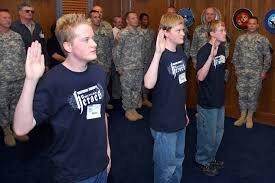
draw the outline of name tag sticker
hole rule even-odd
[[[101,104],[95,104],[91,105],[88,105],[87,108],[87,114],[86,118],[89,119],[93,119],[100,118],[101,116]]]
[[[187,81],[185,72],[183,73],[178,76],[179,78],[179,84],[181,84]]]

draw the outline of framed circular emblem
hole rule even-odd
[[[243,8],[236,10],[235,12],[232,19],[233,24],[237,29],[241,30],[245,30],[247,29],[247,25],[248,19],[252,16],[253,16],[252,12],[249,9]]]
[[[220,10],[214,7],[214,10],[216,14],[215,20],[221,20],[222,18],[221,12],[219,11]],[[208,8],[204,9],[201,15],[201,22],[202,24],[206,24],[207,22],[205,15],[207,9]]]
[[[184,18],[185,22],[185,24],[188,28],[189,27],[194,23],[194,16],[192,12],[191,8],[183,8],[179,10],[178,13],[180,15]]]
[[[271,33],[275,34],[275,9],[271,10],[266,14],[264,21],[265,26],[266,30],[270,32]]]

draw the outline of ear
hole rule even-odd
[[[64,42],[63,45],[65,51],[69,53],[73,52],[72,51],[72,44],[69,42]]]
[[[211,38],[212,37],[214,37],[214,32],[212,30],[210,33]]]
[[[163,30],[164,32],[164,38],[167,38],[169,34],[169,31],[165,30]]]

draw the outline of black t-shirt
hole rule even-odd
[[[201,107],[206,108],[219,108],[223,106],[224,106],[225,88],[224,78],[225,76],[225,59],[226,61],[225,52],[225,48],[223,45],[219,45],[219,47],[216,55],[211,65],[208,73],[206,77],[203,81],[199,81],[198,103]],[[197,71],[203,67],[207,60],[210,54],[212,46],[210,43],[206,43],[198,52],[197,57]]]
[[[52,160],[55,174],[54,178],[56,182],[63,183],[78,181],[95,175],[104,170],[108,164],[107,147],[106,127],[105,120],[105,110],[109,97],[106,87],[106,75],[101,66],[89,64],[85,72],[73,72],[67,69],[63,64],[59,64],[47,73],[39,82],[35,93],[33,107],[35,119],[38,125],[48,119],[54,131],[53,143],[50,149],[49,155]]]
[[[179,130],[185,128],[186,122],[186,112],[185,108],[186,100],[186,67],[187,59],[182,49],[177,48],[176,52],[172,52],[166,49],[162,54],[160,60],[158,74],[158,78],[155,86],[153,90],[152,95],[153,106],[151,110],[150,120],[151,124],[151,128],[157,131],[166,132],[174,132]]]
[[[54,36],[49,39],[48,38],[47,44],[47,48],[48,54],[50,58],[50,60],[49,67],[52,68],[57,65],[61,63],[60,61],[56,60],[53,58],[52,57],[53,54],[56,53],[64,57],[65,57],[65,56],[60,46],[56,37]]]

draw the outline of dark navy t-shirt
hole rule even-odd
[[[61,64],[59,64],[47,73],[39,82],[35,93],[33,107],[35,121],[39,124],[47,120],[49,120],[54,132],[53,142],[51,147],[49,156],[52,160],[55,174],[54,178],[56,182],[65,183],[79,181],[95,175],[104,170],[108,164],[107,149],[107,143],[105,117],[105,107],[109,97],[106,88],[106,76],[101,66],[95,65],[89,65],[86,71],[82,72],[73,72],[69,70]]]
[[[206,108],[219,108],[223,106],[224,106],[225,88],[224,78],[225,76],[225,59],[226,61],[225,52],[225,48],[223,45],[219,45],[219,47],[216,55],[211,65],[208,73],[206,77],[203,81],[199,81],[198,103],[201,107]],[[212,46],[210,43],[206,43],[198,52],[197,57],[197,71],[203,67],[207,60],[210,54]]]
[[[150,120],[151,124],[151,128],[157,131],[166,132],[174,132],[179,130],[185,128],[186,122],[186,112],[185,108],[186,100],[186,87],[187,83],[186,76],[186,67],[187,59],[182,49],[177,48],[176,52],[172,52],[166,49],[162,54],[159,65],[158,76],[157,81],[152,93],[152,98],[153,106],[151,110]]]

